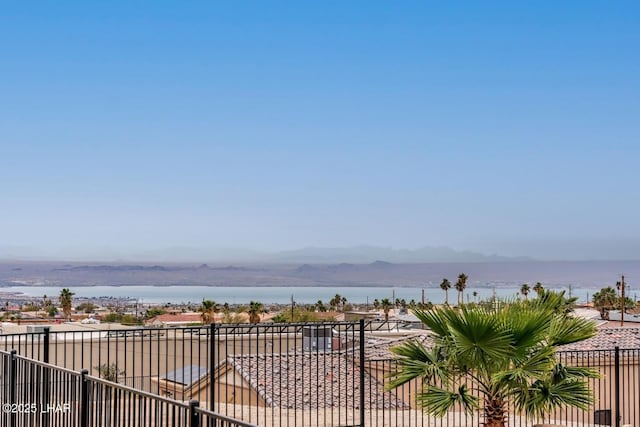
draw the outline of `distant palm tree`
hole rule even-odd
[[[537,296],[540,296],[544,290],[544,288],[541,282],[537,282],[533,288],[534,291],[536,292]]]
[[[390,310],[393,306],[392,302],[387,298],[385,298],[380,301],[380,305],[383,311],[384,311],[385,319],[386,320],[390,319],[389,318],[389,312]]]
[[[316,302],[316,310],[320,312],[327,312],[326,307],[321,299]]]
[[[261,322],[260,321],[260,315],[263,311],[263,305],[261,302],[251,301],[249,305],[248,313],[249,315],[249,322],[253,324]]]
[[[339,307],[342,300],[342,296],[338,294],[336,294],[329,302],[331,308],[335,311],[339,311]]]
[[[377,298],[375,300],[374,298],[373,304],[375,310],[376,308],[376,310],[380,308],[380,302]]]
[[[451,287],[451,284],[449,280],[445,278],[444,277],[440,285],[440,288],[445,291],[445,304],[448,305],[448,291]]]
[[[592,301],[594,303],[594,307],[600,310],[600,314],[602,319],[607,319],[609,310],[613,308],[618,304],[619,298],[616,291],[613,287],[609,286],[610,287],[603,288],[599,291],[593,294]]]
[[[521,294],[524,295],[525,299],[528,299],[528,295],[530,291],[530,286],[526,283],[521,286],[520,291]]]
[[[463,297],[463,293],[466,287],[466,284],[468,277],[466,274],[462,273],[458,276],[458,279],[455,285],[455,287],[458,292],[458,306],[462,305],[464,301]]]
[[[62,288],[59,298],[60,305],[62,308],[64,315],[67,320],[70,320],[71,316],[72,304],[72,298],[75,294],[67,288]]]
[[[219,310],[219,306],[215,301],[211,300],[203,300],[200,309],[202,320],[204,324],[209,324],[213,323],[215,319],[214,314]]]

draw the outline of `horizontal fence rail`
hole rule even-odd
[[[466,414],[458,407],[441,419],[427,415],[415,403],[422,386],[418,380],[388,391],[389,375],[397,370],[397,361],[390,357],[389,344],[407,337],[426,337],[424,333],[408,330],[401,322],[347,322],[275,324],[215,324],[201,327],[121,329],[66,332],[43,331],[38,333],[0,335],[2,354],[2,400],[22,398],[64,403],[78,401],[84,377],[91,405],[88,409],[91,425],[136,425],[137,420],[156,420],[168,426],[214,425],[219,426],[370,426],[445,427],[482,425],[483,419],[479,413]],[[600,373],[600,378],[588,380],[595,399],[589,410],[561,407],[540,420],[531,420],[509,408],[508,423],[509,427],[529,427],[537,423],[561,424],[568,426],[609,426],[640,425],[640,349],[601,349],[585,351],[558,352],[558,360],[565,365],[593,368]],[[72,421],[83,415],[73,405],[68,418],[52,411],[39,415],[39,425],[75,426]],[[40,386],[37,392],[25,385],[14,390],[9,387],[11,375],[17,378],[26,372]],[[13,413],[3,414],[3,426],[35,425]],[[19,357],[12,362],[9,350],[14,350]],[[27,358],[33,360],[28,369],[22,365]],[[87,369],[83,378],[79,372]]]

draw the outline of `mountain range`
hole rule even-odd
[[[216,263],[237,262],[272,263],[370,263],[380,260],[397,263],[452,262],[493,262],[526,261],[532,259],[525,257],[510,257],[498,255],[488,255],[471,251],[461,251],[443,246],[414,249],[397,249],[386,247],[360,245],[351,247],[309,247],[293,250],[272,252],[233,248],[206,248],[176,247],[145,251],[124,251],[107,248],[98,249],[66,248],[55,250],[39,250],[27,247],[9,246],[0,246],[0,259],[11,260],[54,260],[128,262],[211,262]]]

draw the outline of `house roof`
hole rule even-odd
[[[236,370],[264,400],[267,404],[275,407],[288,408],[330,407],[345,406],[355,408],[359,407],[360,392],[359,387],[360,370],[355,360],[343,352],[301,352],[297,353],[277,354],[239,355],[231,356],[226,359],[226,364]],[[365,371],[365,408],[372,409],[409,408],[409,405],[390,392],[384,390],[383,385]],[[295,383],[295,387],[287,386]]]
[[[200,313],[188,313],[172,314],[168,313],[159,315],[149,320],[148,323],[202,323],[202,317]]]
[[[421,343],[424,347],[429,347],[433,345],[433,339],[426,331],[421,333],[410,336],[394,337],[395,338],[377,337],[377,336],[368,338],[365,344],[365,359],[368,361],[375,361],[388,360],[394,358],[395,354],[391,352],[391,348],[409,341],[413,341]]]
[[[581,351],[614,350],[616,346],[622,349],[640,349],[640,327],[610,327],[601,327],[597,329],[597,334],[592,338],[579,342],[558,347],[558,351]],[[428,331],[410,337],[390,338],[386,338],[374,337],[368,338],[366,345],[366,360],[372,361],[381,360],[387,360],[395,357],[390,349],[409,340],[420,342],[426,347],[433,345],[433,339]]]
[[[622,349],[640,349],[640,327],[603,327],[598,329],[597,335],[593,337],[583,341],[559,347],[559,351],[583,351],[606,350],[614,350],[616,346]]]

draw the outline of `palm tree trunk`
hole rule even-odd
[[[485,420],[484,427],[506,427],[504,400],[497,398],[489,398],[485,401],[484,412],[484,416]]]

